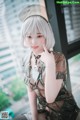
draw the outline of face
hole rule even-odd
[[[35,34],[37,35],[28,34],[26,35],[25,40],[25,44],[29,47],[30,47],[34,54],[38,55],[39,53],[43,52],[43,44],[45,44],[45,40],[44,36],[40,33]]]

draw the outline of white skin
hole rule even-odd
[[[45,98],[47,102],[47,103],[51,103],[54,102],[61,88],[63,81],[63,79],[57,80],[56,79],[56,72],[55,61],[53,53],[49,53],[47,48],[46,47],[46,41],[44,37],[41,33],[37,33],[36,35],[27,35],[25,40],[27,45],[28,45],[28,48],[29,46],[35,55],[39,55],[39,54],[41,55],[40,60],[43,61],[46,67],[45,72],[45,79],[44,77],[45,81]],[[37,107],[36,94],[29,86],[28,88],[28,92],[30,105],[32,116],[32,120],[39,120],[41,119],[38,114],[37,111]],[[33,66],[34,62],[34,60],[32,64]],[[35,46],[38,46],[36,49]],[[32,47],[33,45],[33,49]]]

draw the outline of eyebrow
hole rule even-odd
[[[41,33],[36,33],[41,35],[43,34]]]

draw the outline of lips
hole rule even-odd
[[[39,46],[32,46],[33,49],[37,49]]]

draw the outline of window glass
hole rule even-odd
[[[77,55],[73,57],[68,60],[69,66],[70,78],[71,82],[72,92],[79,106],[80,106],[80,71],[79,73],[80,69],[80,54]]]
[[[80,40],[80,6],[76,5],[78,6],[74,5],[69,6],[71,5],[67,6],[69,5],[63,7],[65,22],[66,30],[67,38],[68,42],[67,40],[68,44],[69,44],[73,43],[79,40]]]

